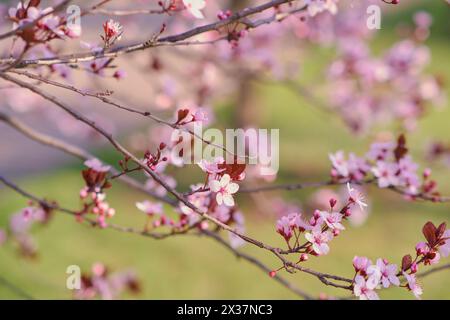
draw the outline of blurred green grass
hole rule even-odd
[[[265,299],[289,299],[297,297],[245,261],[238,261],[234,256],[212,240],[190,236],[158,241],[108,230],[94,230],[76,223],[72,217],[57,213],[49,226],[35,229],[33,233],[39,246],[38,261],[31,262],[19,258],[11,246],[0,248],[0,269],[1,275],[36,298],[43,299],[69,299],[72,295],[65,287],[67,266],[75,264],[88,271],[94,262],[101,261],[115,270],[134,268],[142,282],[143,291],[139,298],[160,299]],[[297,181],[314,181],[326,179],[329,168],[327,153],[339,149],[364,152],[372,137],[356,138],[332,115],[321,113],[291,91],[283,87],[256,84],[258,95],[253,102],[261,106],[261,127],[280,128],[281,149],[280,154],[281,163],[280,182]],[[343,234],[332,242],[330,255],[312,260],[305,264],[321,271],[351,276],[352,270],[351,261],[354,255],[366,255],[373,259],[382,256],[397,264],[403,254],[412,252],[416,243],[422,240],[421,227],[428,220],[438,223],[448,220],[450,208],[445,204],[411,204],[402,200],[395,194],[370,188],[369,195],[372,205],[371,214],[366,224],[358,228],[349,227]],[[20,185],[38,195],[58,200],[64,207],[75,208],[79,206],[77,195],[83,184],[78,170],[82,167],[78,164],[21,180]],[[450,109],[432,113],[420,123],[418,130],[408,137],[412,153],[421,157],[425,143],[434,138],[449,138]],[[143,226],[145,217],[138,213],[133,204],[144,199],[141,195],[117,183],[107,197],[118,212],[113,222],[128,226]],[[274,222],[260,219],[257,212],[247,206],[249,203],[243,195],[238,201],[244,204],[249,235],[275,245],[284,245],[274,230]],[[430,71],[442,74],[449,80],[450,66],[447,62],[450,45],[439,33],[430,40],[433,56]],[[450,299],[450,277],[448,271],[422,279],[425,299]],[[24,206],[24,199],[11,191],[1,189],[0,194],[0,227],[8,224],[8,216]],[[341,296],[344,292],[323,286],[317,279],[299,273],[294,275],[284,274],[285,277],[312,294],[323,292]],[[321,66],[321,56],[326,57],[327,52],[319,52],[313,61],[307,64],[302,75],[303,82],[314,78]],[[450,194],[450,174],[448,168],[436,166],[435,175],[445,193]],[[274,268],[278,266],[278,262],[268,254],[247,245],[243,250],[256,256]],[[412,299],[412,295],[403,289],[395,288],[380,293],[382,298]],[[381,50],[395,40],[393,36],[386,35],[375,44]],[[287,198],[306,200],[310,190],[288,193]],[[19,298],[5,287],[0,286],[0,299]],[[220,117],[227,119],[230,107],[225,105],[218,109]],[[444,29],[448,21],[441,18],[438,22]],[[402,13],[402,20],[410,18]],[[184,180],[183,187],[191,182]]]

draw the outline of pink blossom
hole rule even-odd
[[[302,214],[300,213],[292,213],[288,215],[289,222],[292,229],[296,228],[297,229],[301,231],[307,230],[311,230],[312,229],[311,225],[310,225],[302,219]]]
[[[204,16],[201,10],[205,8],[206,4],[206,0],[183,0],[183,3],[187,9],[195,18],[199,19],[203,19],[205,17]]]
[[[328,254],[329,250],[329,247],[327,243],[331,240],[332,240],[333,236],[329,231],[322,232],[321,227],[319,226],[313,229],[310,233],[306,233],[305,236],[306,240],[312,243],[312,247],[314,251],[317,255],[324,255]]]
[[[423,242],[418,242],[415,248],[418,255],[425,255],[429,253],[430,251],[430,249],[427,243]]]
[[[329,228],[335,230],[345,230],[345,228],[342,224],[341,222],[343,217],[341,213],[336,212],[332,212],[320,211],[320,215]]]
[[[405,272],[402,273],[407,281],[407,286],[410,291],[412,291],[416,298],[419,299],[423,292],[422,288],[418,283],[414,274],[408,274]]]
[[[384,260],[380,258],[378,258],[376,263],[381,273],[381,282],[384,288],[388,288],[391,284],[396,286],[400,286],[400,282],[397,276],[396,276],[398,268],[397,265],[393,264],[389,264]]]
[[[370,150],[366,155],[367,158],[374,161],[386,160],[387,159],[389,155],[391,155],[394,150],[396,146],[396,144],[392,141],[388,141],[390,142],[383,142],[373,143],[370,148]]]
[[[111,19],[110,19],[103,24],[104,34],[103,38],[107,45],[111,45],[115,42],[120,40],[122,36],[123,32],[123,26],[118,22]]]
[[[201,123],[208,121],[208,117],[207,117],[206,113],[201,110],[197,110],[193,115],[193,120],[191,121],[198,122],[203,122]]]
[[[235,202],[234,203],[233,195],[237,192],[239,188],[238,184],[231,182],[231,178],[229,174],[225,174],[220,180],[215,180],[211,181],[209,185],[212,192],[216,192],[216,200],[219,205],[223,203],[230,207],[234,206]]]
[[[187,200],[202,212],[206,212],[210,203],[210,198],[209,200],[210,192],[195,192],[187,197]],[[187,206],[183,203],[180,203],[179,207],[181,214],[188,216],[189,222],[191,224],[195,224],[200,220],[199,215],[194,212],[191,208]],[[197,185],[192,185],[190,190],[194,191],[204,187],[201,183]]]
[[[353,291],[355,295],[355,296],[360,298],[360,300],[379,300],[377,293],[373,290],[374,288],[369,287],[367,284],[366,280],[361,275],[357,275],[355,278]]]
[[[361,271],[366,272],[367,269],[370,264],[371,264],[369,259],[365,257],[363,257],[355,256],[353,260],[353,265],[355,269],[356,272],[360,272]]]
[[[308,5],[308,12],[311,17],[313,17],[320,13],[324,11],[327,11],[333,14],[337,14],[337,6],[336,4],[338,0],[305,0],[305,4]]]
[[[367,277],[366,286],[370,289],[374,289],[378,287],[380,283],[382,276],[382,274],[379,266],[375,264],[375,265],[372,264],[367,267],[366,271]]]
[[[448,229],[444,232],[443,237],[445,239],[446,239],[443,245],[441,245],[439,249],[442,256],[444,257],[448,257],[450,254],[450,229]]]
[[[432,18],[430,14],[424,11],[419,11],[421,12],[417,12],[414,16],[414,21],[418,27],[426,29],[430,27],[432,23]]]
[[[361,192],[358,191],[351,187],[350,183],[347,183],[347,188],[349,196],[350,201],[357,204],[360,208],[362,211],[368,206],[364,201],[364,197]]]
[[[339,151],[334,154],[330,154],[329,157],[332,163],[333,168],[335,169],[338,175],[344,177],[348,177],[349,175],[349,170],[347,161],[345,160],[345,156],[343,151]]]
[[[100,172],[108,172],[111,168],[110,166],[106,165],[105,165],[99,160],[95,158],[93,159],[91,159],[84,162],[85,166],[89,167],[90,168],[95,171]]]
[[[154,203],[150,201],[146,200],[145,201],[136,203],[136,206],[138,209],[146,214],[151,216],[156,214],[157,215],[161,215],[163,212],[163,207],[161,203]]]
[[[224,159],[221,157],[217,157],[214,161],[210,162],[204,159],[201,160],[198,164],[199,167],[205,172],[209,174],[217,174],[222,172],[226,169],[221,169],[220,170],[219,165],[224,163]]]
[[[287,240],[288,240],[292,237],[291,220],[288,216],[283,216],[277,221],[276,228],[277,232],[281,235]]]
[[[348,158],[347,165],[349,171],[349,175],[352,180],[359,181],[363,180],[367,173],[368,172],[370,171],[370,167],[367,163],[365,159],[357,157],[354,153],[350,153]]]
[[[398,170],[398,168],[397,164],[393,163],[389,163],[381,161],[378,161],[376,167],[373,167],[372,170],[373,174],[378,178],[378,186],[381,188],[386,188],[390,186],[394,186],[398,185],[399,181],[397,174]]]

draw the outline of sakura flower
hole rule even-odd
[[[210,202],[209,195],[211,194],[208,192],[197,192],[188,196],[187,199],[188,201],[201,211],[204,212],[208,209]],[[179,208],[182,215],[187,216],[189,225],[191,225],[196,223],[200,220],[200,216],[195,213],[191,208],[180,202]],[[204,187],[200,184],[198,185],[192,185],[190,190],[194,191]]]
[[[287,241],[292,237],[291,220],[288,216],[283,216],[277,221],[276,228],[277,232],[284,237]]]
[[[218,157],[212,162],[208,162],[207,160],[203,159],[199,162],[198,161],[198,166],[205,172],[209,174],[217,174],[222,172],[226,169],[220,169],[219,166],[220,164],[224,163],[224,159],[222,157]]]
[[[418,255],[427,255],[430,251],[430,249],[427,243],[423,242],[418,242],[415,248]]]
[[[316,254],[319,255],[324,255],[328,254],[329,250],[329,247],[327,243],[333,238],[333,235],[328,231],[322,232],[321,227],[319,226],[313,229],[310,233],[306,233],[305,236],[306,240],[312,243],[312,247]]]
[[[308,12],[311,17],[313,17],[319,13],[320,13],[324,11],[328,11],[333,14],[337,14],[337,7],[336,2],[339,0],[305,0],[305,4],[308,5]]]
[[[366,272],[367,269],[370,264],[371,264],[369,259],[365,257],[363,257],[355,256],[353,260],[353,265],[355,269],[356,272],[360,272],[361,271]]]
[[[370,170],[370,166],[368,164],[365,159],[357,157],[354,153],[350,153],[348,159],[347,163],[347,167],[349,172],[349,175],[352,180],[359,181],[363,180],[366,175]]]
[[[347,188],[349,196],[350,201],[357,204],[358,205],[362,211],[368,206],[364,201],[364,197],[361,192],[358,191],[351,187],[350,183],[347,183]]]
[[[396,274],[397,274],[397,269],[398,269],[397,265],[393,264],[388,264],[387,261],[383,260],[384,259],[378,258],[376,263],[381,273],[381,282],[384,288],[388,288],[391,284],[396,286],[400,286],[400,282]]]
[[[122,36],[123,32],[123,27],[120,23],[111,19],[109,20],[103,24],[104,34],[102,37],[105,42],[107,45],[111,45],[115,42],[120,40]]]
[[[296,228],[300,230],[301,231],[307,230],[311,230],[312,229],[311,225],[310,225],[303,220],[302,217],[301,213],[292,213],[288,215],[288,217],[291,228]]]
[[[103,165],[103,163],[99,160],[95,158],[93,159],[91,159],[84,162],[85,166],[86,166],[97,172],[108,172],[111,168],[111,167],[107,165]]]
[[[371,265],[366,269],[366,273],[368,277],[366,282],[366,286],[370,289],[374,289],[377,288],[381,280],[382,275],[380,267],[377,265]]]
[[[398,170],[398,168],[397,164],[393,163],[387,163],[382,161],[378,161],[376,167],[373,167],[372,170],[373,174],[378,178],[378,186],[381,188],[386,188],[390,186],[394,186],[398,185],[399,181],[397,174]]]
[[[402,273],[407,281],[407,286],[410,291],[412,291],[416,298],[419,299],[423,292],[422,288],[421,287],[417,282],[416,277],[414,274],[408,274],[405,272]]]
[[[145,201],[136,203],[136,207],[141,211],[150,216],[155,215],[161,215],[163,212],[163,207],[161,203],[154,203],[150,201],[146,200]]]
[[[333,167],[336,171],[338,175],[344,177],[348,177],[349,175],[349,171],[347,162],[345,159],[344,153],[343,151],[339,151],[334,154],[329,154],[330,161],[332,162]]]
[[[21,213],[25,221],[44,221],[45,219],[46,214],[44,210],[42,208],[38,207],[27,207],[23,209]]]
[[[199,19],[203,19],[204,17],[203,13],[200,11],[205,8],[206,4],[206,0],[183,0],[183,3],[187,9],[195,18]]]
[[[208,121],[208,118],[206,114],[201,110],[197,110],[193,115],[193,122],[203,122],[201,123]]]
[[[442,256],[444,257],[448,257],[450,254],[450,229],[448,229],[444,232],[443,237],[443,239],[446,239],[443,245],[441,245],[439,249]]]
[[[368,287],[366,280],[361,275],[357,275],[355,278],[354,287],[353,291],[356,297],[359,297],[360,300],[379,300],[379,298],[377,294],[373,289],[373,288]]]
[[[235,183],[231,182],[231,178],[229,174],[225,174],[220,180],[215,180],[211,181],[209,185],[212,192],[216,192],[216,200],[219,205],[224,204],[230,207],[234,206],[235,202],[234,203],[233,195],[239,190],[239,185]]]
[[[320,211],[320,215],[323,219],[329,228],[335,230],[345,230],[345,227],[341,224],[342,218],[342,214],[335,212],[330,213],[325,211]]]
[[[385,142],[373,143],[370,148],[370,150],[366,155],[367,158],[374,161],[386,160],[388,156],[392,153],[396,146],[395,142],[390,141],[389,142]]]

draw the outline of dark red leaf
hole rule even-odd
[[[189,109],[180,109],[178,112],[178,116],[176,124],[180,124],[189,114]]]
[[[428,221],[424,226],[422,230],[423,234],[427,241],[430,247],[433,247],[436,242],[436,232],[437,230],[435,226],[432,222]]]
[[[411,255],[407,254],[409,255],[405,255],[402,259],[402,269],[403,271],[407,270],[411,267],[412,263],[412,259]]]
[[[436,231],[436,238],[439,239],[441,238],[446,230],[446,223],[444,222],[440,224]]]
[[[397,161],[398,161],[404,157],[408,152],[408,150],[406,147],[406,139],[404,135],[402,135],[404,134],[400,135],[397,142],[397,146],[395,150],[394,149],[394,154]]]
[[[239,164],[235,163],[233,164],[223,164],[219,165],[219,169],[226,169],[220,174],[224,175],[226,174],[230,175],[231,179],[234,180],[238,180],[241,175],[245,170],[246,168],[246,164]]]

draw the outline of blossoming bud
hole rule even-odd
[[[430,177],[432,172],[433,171],[429,168],[426,168],[423,173],[424,180],[425,179],[426,179]]]
[[[272,279],[273,278],[276,276],[276,271],[271,271],[270,273],[269,271],[269,275]]]
[[[310,258],[309,257],[306,253],[302,253],[304,254],[301,254],[300,259],[301,262],[306,261]]]
[[[337,200],[333,198],[332,197],[329,201],[330,207],[333,208],[334,208],[337,203]]]
[[[411,271],[412,273],[416,273],[418,270],[418,266],[416,262],[414,262],[411,266]]]

